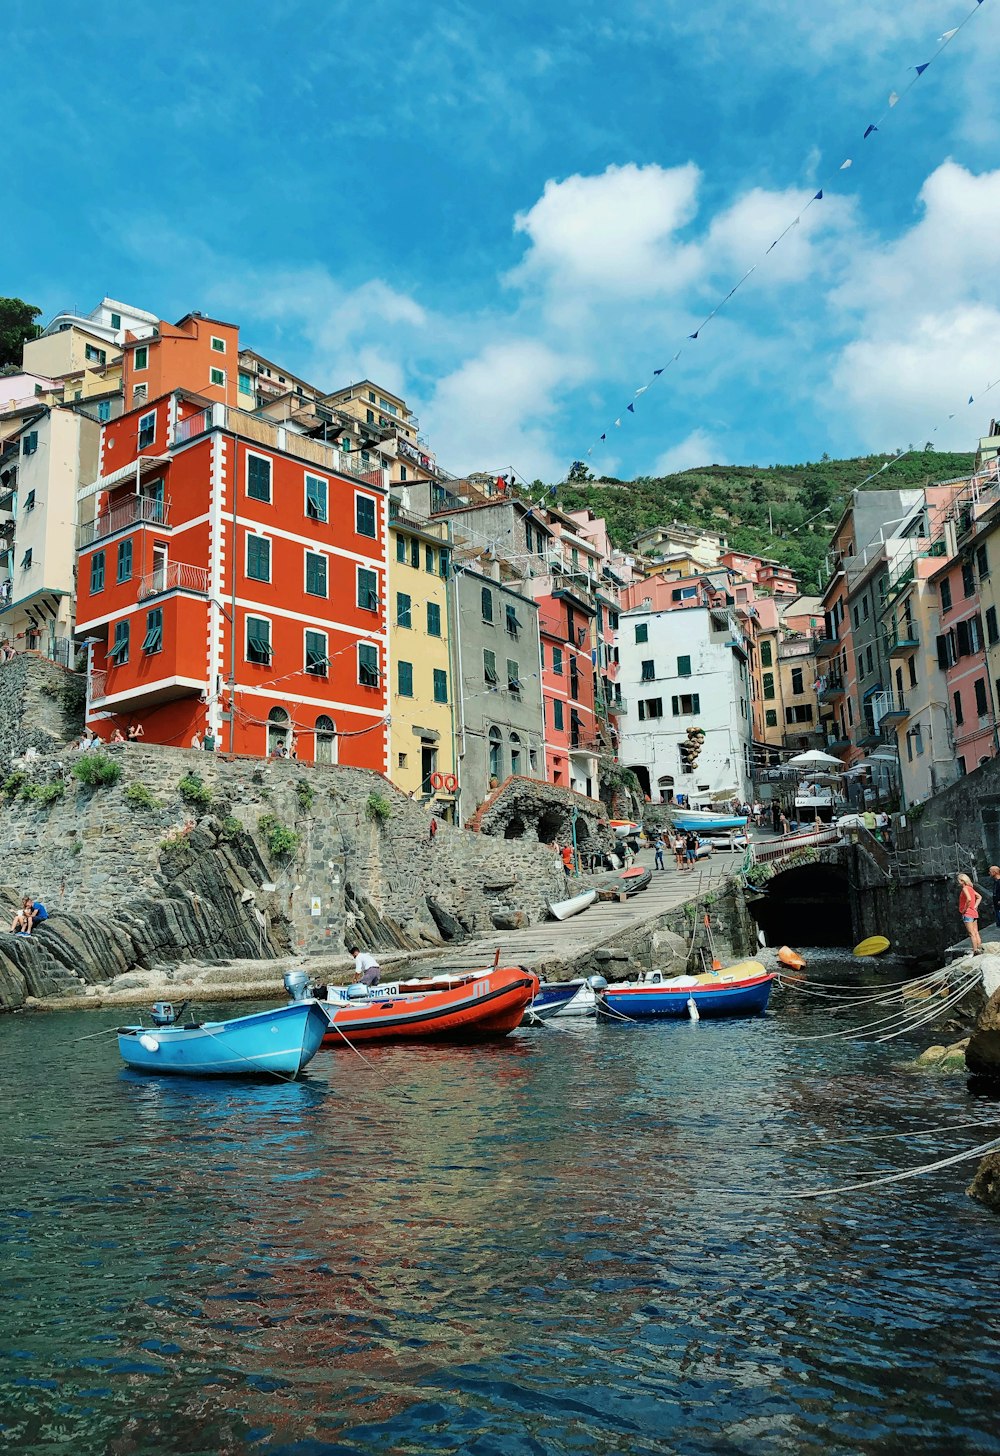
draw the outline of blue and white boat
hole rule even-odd
[[[671,812],[672,828],[684,832],[693,831],[705,834],[745,829],[748,821],[746,816],[726,815],[706,811],[675,809]]]
[[[661,972],[654,972],[641,983],[608,985],[597,991],[597,1014],[610,1019],[683,1018],[691,1019],[759,1016],[766,1012],[774,976],[760,962],[748,961],[735,964],[720,972],[696,976],[681,976],[663,980]]]
[[[538,991],[526,1010],[521,1025],[531,1025],[550,1018],[560,1013],[577,995],[586,982],[581,978],[564,982],[541,983]]]
[[[182,1026],[171,1004],[163,1001],[154,1005],[151,1028],[141,1025],[122,1027],[117,1034],[120,1054],[129,1067],[150,1073],[198,1076],[272,1075],[282,1079],[294,1079],[315,1056],[330,1025],[327,1016],[318,1001],[301,1001],[224,1021],[191,1022]]]

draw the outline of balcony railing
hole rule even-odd
[[[903,623],[898,625],[894,631],[885,635],[885,646],[886,652],[889,657],[905,655],[919,646],[919,640],[916,634],[916,630],[910,623]]]
[[[207,595],[209,591],[209,570],[180,562],[171,562],[163,567],[157,569],[141,578],[138,590],[138,600],[145,600],[151,597],[175,590],[182,590]]]
[[[166,527],[169,522],[169,502],[154,497],[131,496],[89,522],[81,525],[78,532],[78,548],[84,548],[96,541],[133,526],[146,524]]]
[[[177,423],[174,436],[174,444],[180,444],[209,430],[212,423],[212,413],[211,409],[200,410]]]
[[[607,711],[610,716],[622,716],[626,714],[628,710],[628,705],[627,700],[621,699],[610,699],[607,705]]]
[[[88,683],[91,705],[101,701],[107,696],[107,683],[108,673],[104,670],[96,670],[89,673]]]
[[[845,690],[844,680],[840,673],[829,673],[818,679],[817,695],[820,702],[829,701],[844,694]]]

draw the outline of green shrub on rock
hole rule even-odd
[[[315,792],[311,785],[303,780],[299,780],[295,786],[295,793],[300,808],[303,813],[308,813],[312,807],[315,799]]]
[[[298,833],[284,825],[272,814],[261,815],[258,821],[258,826],[266,841],[269,853],[274,859],[293,855],[298,848],[300,840]]]
[[[179,781],[178,790],[182,799],[187,803],[202,807],[208,807],[212,802],[212,792],[204,783],[200,776],[195,773],[188,773]]]
[[[243,830],[243,826],[240,820],[234,816],[228,815],[222,821],[220,827],[220,835],[225,840],[231,840],[237,837]]]
[[[60,779],[41,784],[33,783],[27,783],[22,786],[20,793],[21,799],[27,802],[33,802],[46,806],[50,806],[62,798],[65,792],[65,783]]]
[[[158,801],[144,784],[140,782],[133,782],[125,791],[125,799],[130,806],[137,809],[154,810],[161,807]]]
[[[26,774],[20,771],[13,771],[2,785],[2,791],[7,794],[12,798],[17,797],[27,780]]]
[[[89,787],[109,786],[118,782],[122,773],[121,764],[100,751],[82,753],[76,758],[71,770],[74,777]]]
[[[391,801],[384,795],[372,790],[368,797],[365,808],[366,817],[371,821],[383,825],[390,819],[392,812]]]

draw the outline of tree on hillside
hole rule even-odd
[[[41,315],[41,309],[28,304],[19,298],[0,297],[0,366],[10,364],[20,365],[24,340],[36,337],[38,330],[35,320]]]
[[[577,460],[572,463],[566,478],[568,483],[582,483],[591,480],[591,473],[585,462]]]

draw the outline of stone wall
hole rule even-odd
[[[132,744],[105,750],[105,757],[122,768],[118,784],[87,788],[70,773],[77,756],[68,750],[23,763],[0,799],[0,826],[6,866],[0,910],[10,909],[24,892],[45,900],[54,922],[29,942],[3,939],[10,972],[27,955],[39,955],[62,921],[75,926],[73,954],[82,961],[84,979],[98,980],[131,967],[169,960],[340,951],[348,938],[376,948],[422,945],[484,931],[518,911],[528,922],[543,917],[547,900],[565,894],[561,864],[546,845],[492,839],[438,821],[434,837],[427,807],[411,800],[378,774],[346,767],[248,759]],[[93,954],[86,953],[89,918],[114,931],[114,946],[98,937]],[[292,852],[274,851],[274,832],[294,834]],[[41,969],[25,983],[33,995],[44,980]],[[63,796],[49,805],[36,795],[60,790]]]
[[[41,753],[48,753],[82,730],[83,679],[79,675],[33,652],[22,652],[6,663],[0,663],[0,769],[6,774],[13,760],[32,748]],[[72,707],[74,694],[79,698],[79,709]]]
[[[513,840],[524,839],[563,845],[571,842],[575,815],[577,846],[582,850],[613,848],[614,836],[607,825],[607,810],[601,801],[592,799],[569,788],[521,776],[510,776],[489,795],[469,822],[469,826],[486,835]]]

